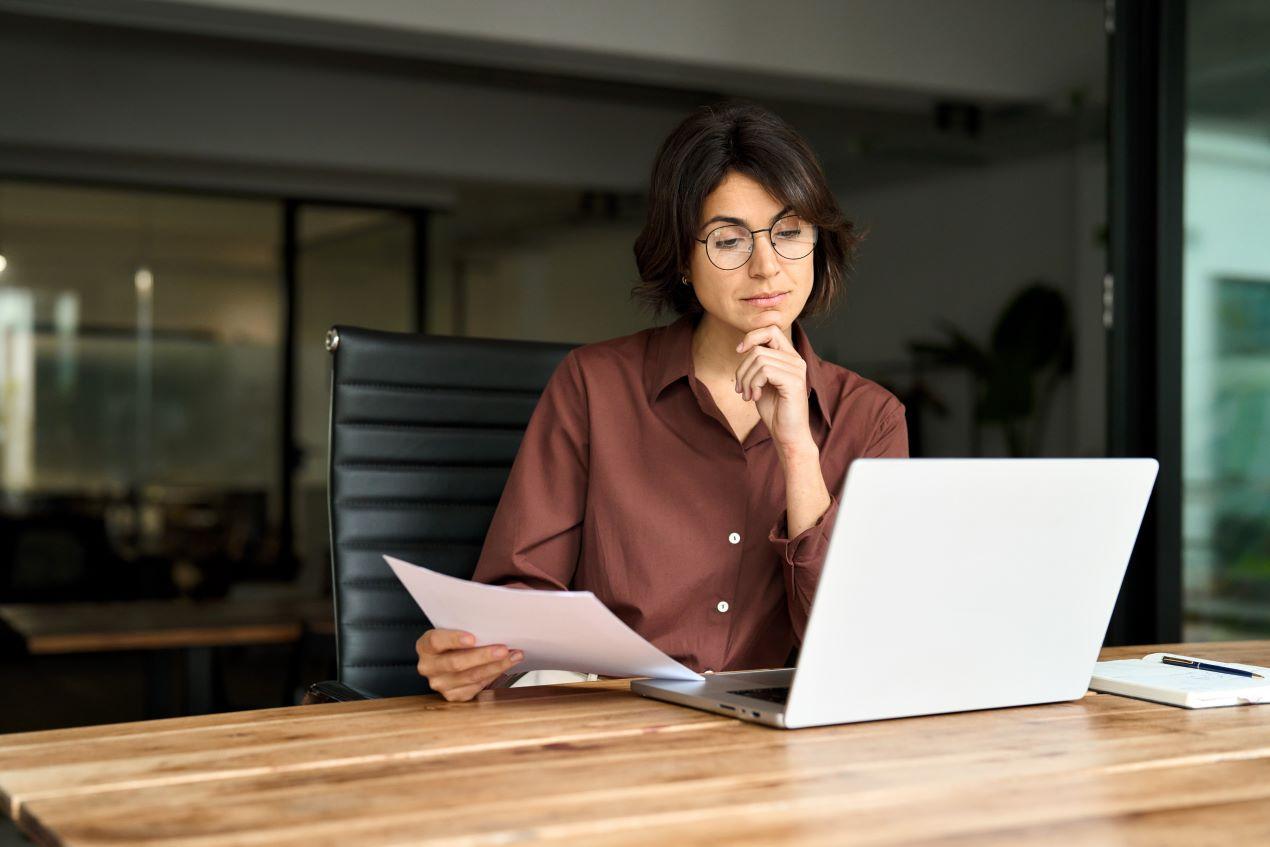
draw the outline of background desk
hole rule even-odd
[[[432,698],[402,698],[0,736],[0,803],[40,843],[80,845],[487,843],[530,841],[587,844],[888,844],[936,841],[947,844],[1263,844],[1270,840],[1270,706],[1190,711],[1091,692],[1076,702],[791,731],[774,730],[631,696],[624,681],[497,691],[486,701],[452,704]],[[1104,658],[1135,656],[1158,649],[1270,665],[1270,642],[1125,648],[1104,651]]]
[[[114,651],[145,651],[150,657],[146,717],[166,717],[178,711],[170,699],[169,673],[171,653],[181,659],[184,694],[184,714],[206,714],[217,706],[213,651],[222,647],[253,645],[295,645],[307,634],[334,635],[332,600],[288,592],[264,597],[236,597],[194,601],[179,599],[126,601],[101,603],[25,604],[0,605],[0,624],[10,629],[31,657],[63,654]],[[292,691],[300,680],[279,681],[280,694]],[[275,702],[296,702],[289,698]]]

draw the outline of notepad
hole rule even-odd
[[[1095,691],[1126,696],[1194,709],[1270,702],[1270,668],[1204,659],[1197,660],[1261,674],[1264,678],[1258,679],[1163,664],[1161,660],[1165,655],[1186,659],[1195,658],[1173,653],[1151,653],[1140,659],[1117,660],[1096,663],[1089,687]]]

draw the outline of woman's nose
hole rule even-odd
[[[752,276],[770,277],[779,271],[779,261],[775,250],[767,233],[762,233],[754,238],[754,253],[751,257],[750,264],[750,272]]]

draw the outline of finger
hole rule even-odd
[[[786,390],[797,383],[798,373],[777,364],[772,364],[762,370],[751,381],[750,390],[752,399],[756,401],[761,398],[766,387],[779,390]]]
[[[764,386],[772,384],[779,388],[780,383],[772,383],[770,379],[770,370],[765,370],[755,376],[751,383],[750,390],[750,395],[753,401],[757,403],[762,398]]]
[[[474,685],[460,686],[442,686],[438,683],[433,682],[432,686],[436,692],[442,696],[446,701],[453,702],[460,702],[470,700],[479,692],[480,688]]]
[[[755,381],[759,375],[768,371],[774,371],[780,373],[773,381],[780,385],[790,385],[792,380],[797,380],[801,374],[804,379],[801,361],[793,362],[781,357],[779,353],[773,352],[765,357],[759,357],[747,367],[740,381],[743,399],[749,400],[753,398],[754,389],[765,383]]]
[[[743,390],[748,382],[752,379],[755,372],[762,367],[763,363],[781,355],[776,351],[766,347],[754,347],[749,353],[738,368],[737,377],[737,386]]]
[[[775,325],[768,325],[748,332],[737,347],[737,352],[743,352],[756,346],[761,345],[784,351],[794,351],[795,348],[779,327]]]
[[[735,387],[738,392],[742,391],[748,379],[752,377],[753,371],[769,358],[782,355],[776,351],[766,347],[754,347],[749,352],[738,366],[735,377]]]
[[[474,667],[455,675],[457,685],[478,684],[482,687],[522,661],[524,655],[519,651],[514,651],[505,658]]]
[[[474,646],[476,642],[475,637],[470,633],[461,630],[441,629],[433,629],[424,633],[419,641],[428,652],[439,653],[453,649],[457,649]]]
[[[478,694],[483,690],[483,686],[477,686],[473,685],[455,689],[448,690],[442,693],[446,700],[452,702],[464,702],[472,700]]]
[[[756,401],[762,396],[764,386],[770,385],[776,388],[790,391],[794,397],[798,394],[794,387],[805,383],[805,375],[801,369],[797,367],[784,362],[771,361],[765,363],[764,367],[755,373],[748,383],[750,399]]]
[[[796,350],[776,350],[770,347],[758,346],[752,348],[737,367],[735,379],[736,387],[740,387],[743,377],[748,370],[752,370],[758,362],[767,361],[782,362],[796,368],[805,368],[806,363]]]
[[[503,657],[507,654],[507,648],[503,645],[488,645],[477,648],[465,648],[438,653],[427,651],[419,653],[418,669],[422,675],[429,676],[456,672]]]
[[[429,680],[431,686],[438,691],[447,691],[473,685],[483,687],[523,659],[523,652],[514,651],[503,659],[479,665],[460,672],[438,674]]]
[[[445,671],[439,672],[430,678],[430,683],[438,690],[460,687],[478,682],[495,676],[519,662],[523,656],[518,650],[504,658],[471,667],[461,671]]]
[[[768,363],[765,359],[758,358],[747,368],[741,382],[743,400],[754,400],[755,379],[762,374]]]
[[[772,325],[769,325],[747,332],[737,347],[737,351],[743,353],[757,346],[767,346],[773,349],[780,349],[780,340],[774,337],[781,335],[779,328]]]
[[[437,657],[436,666],[444,672],[449,673],[455,673],[464,671],[468,669],[506,658],[510,651],[505,645],[498,644],[460,650],[450,651]]]

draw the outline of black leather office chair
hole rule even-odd
[[[329,330],[327,341],[332,363],[328,490],[335,603],[338,682],[312,685],[306,702],[427,693],[431,690],[416,672],[415,639],[431,626],[381,557],[390,554],[450,575],[470,579],[526,426],[546,382],[572,345],[394,333],[339,326]]]

